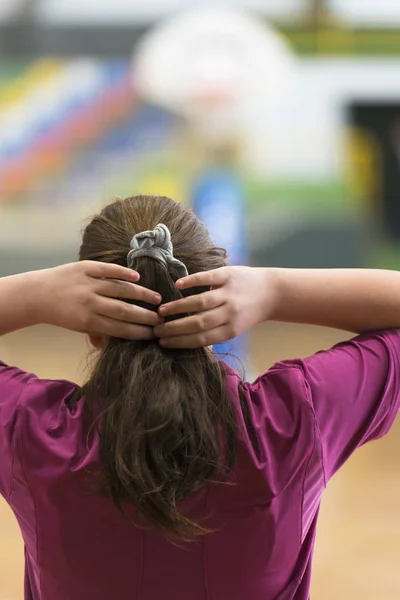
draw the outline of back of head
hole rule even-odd
[[[86,406],[96,421],[100,438],[100,454],[104,483],[116,505],[122,510],[122,503],[134,504],[140,519],[150,528],[187,541],[210,532],[198,522],[188,519],[179,513],[177,504],[209,482],[224,479],[231,471],[235,460],[236,426],[234,409],[227,396],[220,364],[206,348],[178,351],[163,349],[157,341],[132,341],[110,338],[84,388]],[[141,232],[154,229],[160,222],[170,230],[175,257],[185,264],[189,274],[224,266],[227,253],[213,244],[206,229],[193,213],[166,197],[138,196],[115,201],[93,218],[85,230],[79,258],[126,265],[132,237]],[[140,284],[159,293],[165,303],[188,294],[176,289],[173,277],[166,266],[150,257],[140,256],[131,266],[141,274]]]

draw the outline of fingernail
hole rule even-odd
[[[179,281],[178,279],[175,283],[176,287],[180,287],[183,283],[183,281],[181,278]]]
[[[164,323],[165,321],[165,319],[161,317],[159,317],[158,321],[158,325],[160,325]]]
[[[154,297],[155,304],[156,303],[161,303],[162,299],[160,295],[156,294]]]
[[[168,341],[165,339],[161,339],[160,338],[159,343],[162,347],[168,347]]]
[[[159,308],[159,314],[164,315],[167,313],[167,308],[164,306],[163,306]]]

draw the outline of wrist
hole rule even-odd
[[[276,268],[260,268],[260,285],[263,292],[263,299],[262,303],[263,309],[263,314],[262,321],[276,321],[280,320],[281,309],[283,297],[283,290],[282,269]]]
[[[42,303],[44,280],[42,272],[29,272],[25,273],[6,277],[0,279],[0,335],[4,335],[18,330],[45,322],[46,310]]]
[[[26,291],[26,306],[27,316],[32,325],[43,324],[50,323],[50,307],[47,281],[49,269],[43,269],[45,270],[34,271],[24,274],[24,287]]]

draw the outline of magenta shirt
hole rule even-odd
[[[330,478],[360,445],[384,435],[393,423],[400,406],[400,336],[393,331],[361,336],[304,360],[279,362],[253,383],[242,386],[250,412],[250,422],[244,422],[237,389],[243,383],[234,371],[228,370],[227,379],[230,397],[240,416],[238,451],[235,473],[237,487],[208,487],[185,502],[181,510],[189,516],[212,515],[207,527],[223,529],[181,549],[173,546],[159,534],[144,532],[127,523],[107,497],[90,490],[88,472],[98,467],[98,440],[95,435],[87,450],[80,402],[75,412],[70,412],[65,403],[77,387],[71,382],[39,379],[16,368],[0,364],[0,491],[11,507],[19,523],[24,540],[26,561],[25,600],[308,600],[310,591],[311,565],[321,496]]]

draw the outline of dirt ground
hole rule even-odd
[[[398,600],[400,593],[400,418],[392,431],[384,440],[370,444],[355,455],[329,485],[324,497],[319,524],[313,575],[312,600]],[[81,336],[48,327],[37,327],[7,336],[0,341],[0,358],[10,364],[15,364],[42,377],[82,380],[88,346]],[[316,328],[269,324],[258,329],[251,337],[253,371],[257,374],[265,370],[277,360],[298,356],[306,356],[322,348],[328,347],[344,337],[340,332]],[[6,503],[0,500],[0,600],[22,600],[23,576],[23,543],[15,520]]]

